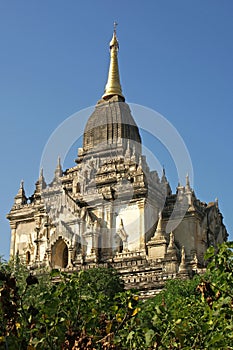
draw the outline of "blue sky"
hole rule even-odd
[[[10,237],[10,228],[5,216],[12,206],[14,197],[18,191],[20,180],[24,179],[26,192],[28,196],[34,192],[34,184],[38,177],[41,155],[45,144],[51,133],[61,122],[74,113],[84,108],[95,105],[102,95],[106,81],[109,58],[108,44],[111,37],[114,20],[118,22],[118,37],[120,44],[119,60],[122,87],[127,101],[143,105],[158,111],[172,123],[183,137],[191,157],[194,169],[194,187],[196,195],[203,201],[213,201],[217,196],[231,240],[233,229],[232,202],[233,194],[233,164],[232,160],[233,140],[233,39],[233,0],[189,0],[105,1],[52,0],[48,1],[22,0],[1,0],[0,5],[0,143],[1,157],[0,254],[8,258]],[[177,179],[169,160],[157,146],[156,156],[167,169],[167,175],[174,191]],[[74,153],[65,167],[72,166],[77,153],[74,148]]]

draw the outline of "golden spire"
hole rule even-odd
[[[104,94],[102,98],[106,100],[107,100],[112,96],[117,95],[121,97],[125,100],[123,95],[122,93],[119,74],[118,61],[118,54],[119,46],[116,34],[116,28],[117,24],[118,23],[114,22],[114,30],[112,39],[110,43],[110,63],[108,77],[107,83],[105,87],[105,91]]]

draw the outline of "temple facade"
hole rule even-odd
[[[118,42],[115,29],[110,44],[110,62],[108,78],[104,94],[87,122],[83,137],[83,147],[78,149],[78,154],[74,166],[63,171],[59,158],[54,174],[54,179],[50,184],[46,184],[42,171],[36,184],[34,193],[28,198],[25,193],[23,181],[21,184],[10,213],[6,216],[10,220],[11,234],[11,244],[10,253],[12,257],[19,255],[30,269],[43,268],[58,268],[67,271],[76,271],[98,266],[112,266],[121,273],[127,288],[138,288],[144,296],[152,295],[162,288],[168,278],[188,278],[201,271],[205,268],[204,254],[208,247],[226,241],[228,236],[218,204],[217,200],[208,204],[200,201],[196,196],[187,176],[185,184],[178,186],[173,194],[164,170],[160,178],[156,170],[150,170],[146,158],[142,153],[141,137],[137,126],[123,95],[120,81],[118,65]],[[170,233],[167,229],[168,221],[179,222]]]

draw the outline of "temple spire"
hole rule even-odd
[[[36,189],[35,193],[37,193],[41,194],[41,190],[45,189],[46,188],[46,184],[43,173],[43,168],[41,168],[40,173],[40,175],[38,180],[35,185],[36,185]]]
[[[60,183],[60,182],[62,175],[62,169],[60,157],[58,157],[57,164],[57,165],[54,172],[54,176],[53,180],[50,185],[53,184]]]
[[[60,157],[58,157],[57,164],[57,166],[55,170],[55,177],[56,179],[62,176],[62,170]]]
[[[119,46],[116,34],[116,28],[117,24],[118,23],[114,22],[114,28],[113,35],[112,39],[110,43],[110,63],[108,77],[107,83],[105,87],[105,91],[103,96],[102,98],[106,100],[116,95],[121,97],[124,101],[125,99],[122,93],[122,89],[121,88],[119,72],[118,63],[118,54]]]
[[[20,184],[20,187],[16,196],[15,197],[15,204],[17,204],[22,205],[27,204],[27,198],[25,194],[24,185],[24,181],[22,180]]]
[[[185,187],[186,191],[190,191],[191,189],[189,177],[188,173],[186,176],[186,183]]]

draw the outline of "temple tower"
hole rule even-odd
[[[191,187],[188,176],[184,185],[180,184],[173,194],[164,169],[160,179],[157,171],[149,168],[146,158],[142,153],[141,140],[139,129],[126,102],[121,88],[118,61],[119,46],[115,26],[110,44],[110,56],[109,71],[104,93],[87,122],[83,137],[83,146],[78,151],[78,155],[74,165],[64,171],[59,158],[51,184],[45,182],[42,169],[36,183],[34,193],[27,198],[22,182],[11,209],[7,217],[10,221],[11,233],[11,257],[18,255],[27,264],[29,269],[46,268],[59,268],[66,271],[80,270],[97,266],[112,266],[121,273],[127,288],[139,288],[142,294],[148,296],[163,288],[166,278],[186,278],[205,269],[204,253],[210,245],[216,246],[227,239],[227,233],[217,201],[206,204],[200,201]],[[166,228],[177,201],[187,204],[187,210],[179,225],[171,232],[166,232]]]

